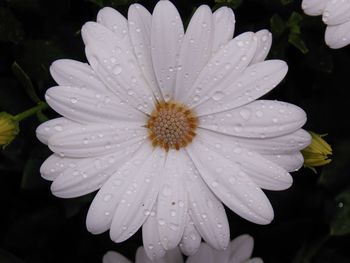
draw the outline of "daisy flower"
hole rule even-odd
[[[207,5],[200,6],[193,16],[185,33],[179,13],[171,2],[163,0],[157,3],[152,15],[142,6],[137,4],[130,6],[127,19],[112,8],[104,8],[98,13],[97,22],[87,22],[81,30],[89,64],[68,60],[55,61],[49,70],[59,86],[50,88],[46,94],[47,103],[63,117],[46,122],[37,128],[37,137],[54,152],[41,166],[41,173],[44,178],[52,181],[51,190],[57,197],[72,198],[99,190],[89,209],[86,222],[88,231],[97,235],[110,229],[111,240],[122,243],[142,227],[144,247],[150,258],[160,257],[181,243],[182,252],[192,255],[199,247],[201,238],[216,249],[225,249],[229,242],[229,226],[223,204],[240,216],[256,224],[269,224],[274,216],[270,202],[261,189],[282,190],[292,186],[292,177],[288,172],[302,167],[303,159],[300,151],[310,143],[310,135],[301,128],[306,120],[305,112],[297,106],[283,102],[257,99],[273,89],[284,77],[287,71],[286,63],[279,60],[264,61],[271,44],[271,34],[266,30],[245,33],[233,38],[235,19],[231,9],[224,7],[213,13]]]
[[[197,253],[187,258],[186,263],[258,263],[263,263],[262,259],[258,258],[251,258],[253,250],[254,244],[254,240],[251,236],[247,235],[241,235],[230,242],[230,243],[227,249],[223,251],[221,250],[216,250],[210,246],[205,243],[201,243],[200,247]],[[154,262],[159,263],[183,263],[184,261],[180,252],[177,248],[167,252],[163,257],[153,261],[149,259],[143,247],[139,247],[137,251],[136,256],[135,263],[150,263]],[[103,263],[132,263],[130,261],[120,254],[116,252],[110,251],[104,255],[103,259]]]
[[[325,40],[327,45],[331,48],[336,49],[341,48],[349,44],[350,44],[350,0],[303,0],[302,4],[302,8],[307,15],[314,16],[322,15],[322,20],[327,26],[325,34]]]

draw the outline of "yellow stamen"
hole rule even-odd
[[[198,118],[194,115],[193,111],[189,109],[185,106],[181,104],[174,102],[158,102],[156,106],[149,119],[146,127],[149,129],[149,138],[151,141],[153,146],[155,147],[159,146],[167,151],[170,149],[174,149],[178,150],[183,147],[187,146],[193,139],[196,135],[195,131],[198,125]]]

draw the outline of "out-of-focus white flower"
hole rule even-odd
[[[201,243],[201,244],[197,253],[189,257],[186,261],[186,263],[263,263],[262,258],[251,258],[253,250],[254,244],[254,240],[251,236],[247,235],[242,235],[231,241],[231,242],[226,250],[216,250],[205,243]],[[137,251],[136,256],[135,263],[150,263],[154,262],[159,263],[182,263],[184,262],[179,250],[176,248],[166,253],[163,258],[160,258],[154,261],[151,261],[146,254],[144,248],[140,247]],[[103,263],[132,263],[130,261],[120,254],[112,251],[108,251],[103,258]]]
[[[325,40],[328,46],[334,49],[342,48],[350,43],[350,0],[303,0],[302,7],[305,13],[311,16],[315,16],[322,15],[322,20],[327,26],[325,34]]]
[[[49,121],[37,128],[37,137],[55,153],[41,166],[42,177],[53,181],[51,188],[54,195],[64,198],[77,197],[100,189],[90,207],[87,217],[87,229],[96,235],[109,230],[112,241],[121,242],[129,238],[142,226],[143,240],[146,253],[151,258],[157,258],[179,245],[182,251],[189,255],[195,253],[202,238],[215,249],[225,249],[230,241],[229,226],[223,204],[245,219],[258,224],[269,224],[274,216],[271,204],[261,189],[282,190],[292,186],[292,177],[288,172],[300,168],[304,162],[300,151],[310,143],[310,135],[301,128],[306,120],[305,111],[291,104],[269,100],[257,100],[276,86],[284,77],[287,71],[286,63],[279,60],[264,61],[271,46],[271,34],[266,30],[244,33],[232,39],[236,20],[231,9],[224,7],[213,13],[207,5],[200,6],[193,16],[185,33],[179,13],[171,1],[158,1],[152,15],[140,4],[131,5],[127,20],[114,9],[104,8],[98,13],[97,22],[88,22],[81,28],[89,64],[68,60],[57,60],[51,67],[52,76],[60,86],[49,89],[46,94],[47,103],[64,117]]]

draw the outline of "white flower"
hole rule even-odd
[[[291,186],[292,178],[288,172],[300,168],[304,162],[300,151],[310,143],[310,135],[301,128],[307,119],[304,111],[294,105],[282,102],[257,99],[271,90],[283,79],[287,71],[287,63],[277,60],[264,61],[271,44],[271,34],[266,30],[241,34],[232,40],[235,22],[233,11],[225,7],[218,10],[213,14],[208,6],[203,5],[197,9],[185,33],[178,11],[171,1],[158,1],[152,16],[142,5],[135,4],[129,8],[128,21],[112,8],[104,8],[98,13],[97,23],[89,22],[83,26],[82,33],[89,65],[71,60],[58,60],[51,67],[52,76],[60,86],[49,89],[46,94],[47,103],[63,117],[46,122],[37,129],[37,137],[55,153],[40,167],[43,178],[54,181],[51,188],[54,195],[64,198],[77,197],[100,189],[90,207],[87,217],[87,229],[95,235],[110,230],[111,240],[121,242],[129,238],[142,226],[143,240],[147,254],[152,258],[160,257],[180,243],[183,253],[192,254],[199,248],[201,237],[215,249],[225,249],[229,242],[229,225],[222,202],[241,217],[258,224],[269,224],[273,218],[273,210],[269,201],[261,189],[282,190]]]
[[[254,240],[251,236],[247,235],[241,235],[230,242],[230,243],[227,249],[223,251],[221,250],[216,250],[205,243],[201,243],[200,247],[197,253],[187,258],[186,263],[256,263],[263,263],[262,259],[258,258],[251,258],[253,250],[254,244]],[[139,247],[137,251],[136,256],[135,263],[182,263],[184,262],[180,252],[177,248],[167,252],[164,257],[160,258],[155,261],[151,261],[148,257],[143,247]],[[103,263],[132,263],[130,261],[120,254],[112,251],[108,251],[103,258]]]
[[[341,48],[349,44],[350,44],[350,0],[303,0],[302,7],[305,13],[311,16],[315,16],[322,15],[322,20],[327,26],[325,34],[325,40],[327,45],[331,48],[336,49]]]

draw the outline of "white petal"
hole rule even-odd
[[[146,8],[139,4],[134,4],[129,7],[128,13],[129,27],[129,36],[132,44],[140,67],[153,92],[158,100],[162,99],[161,95],[155,75],[153,68],[151,52],[151,37],[152,17]]]
[[[263,260],[260,258],[253,258],[251,259],[250,259],[244,262],[245,263],[263,263]]]
[[[136,144],[132,146],[118,151],[112,154],[101,156],[94,158],[87,158],[79,159],[80,161],[76,163],[74,167],[70,167],[64,171],[56,178],[51,186],[51,190],[54,195],[63,198],[71,198],[81,196],[93,192],[100,188],[117,169],[129,159],[131,154],[136,150],[137,146]]]
[[[174,96],[176,100],[181,100],[186,97],[186,95],[192,87],[202,70],[209,60],[212,53],[212,41],[214,32],[213,23],[213,19],[211,11],[209,7],[204,4],[197,9],[190,22],[183,40],[180,53],[179,64],[182,68],[178,72],[176,78],[176,87]]]
[[[154,103],[154,98],[152,92],[147,83],[139,67],[131,44],[128,36],[126,36],[122,39],[118,38],[114,33],[102,25],[97,23],[89,22],[82,27],[82,34],[84,42],[86,46],[86,55],[91,66],[95,72],[110,90],[114,92],[121,100],[145,113],[149,113],[152,111]]]
[[[162,258],[155,259],[154,261],[149,258],[145,252],[145,250],[143,247],[139,247],[136,253],[136,263],[183,263],[183,259],[181,254],[178,248],[176,248],[167,252]]]
[[[201,72],[198,78],[187,95],[186,104],[190,107],[194,107],[199,104],[208,99],[212,96],[216,98],[223,96],[222,90],[236,80],[252,59],[256,49],[257,42],[253,32],[249,32],[242,34],[232,40],[224,47],[215,54]]]
[[[193,162],[204,180],[217,197],[227,206],[236,213],[242,217],[254,223],[261,224],[269,224],[273,218],[273,210],[269,201],[262,191],[242,170],[239,164],[231,161],[214,151],[210,150],[198,137],[187,148]]]
[[[103,257],[103,263],[133,263],[127,259],[122,255],[118,253],[112,251],[108,251]]]
[[[184,233],[179,246],[182,253],[188,256],[195,254],[198,250],[201,243],[201,237],[197,230],[196,229],[192,220],[188,214],[186,224],[184,231]]]
[[[157,210],[158,228],[159,233],[162,244],[165,249],[168,250],[175,248],[179,243],[183,234],[187,212],[187,193],[185,189],[184,181],[185,179],[183,175],[185,166],[183,158],[181,158],[184,153],[183,151],[179,152],[171,149],[168,153],[164,168],[162,172],[160,192],[158,196]]]
[[[295,131],[303,126],[306,121],[306,113],[300,108],[292,104],[278,101],[266,100],[258,100],[241,107],[224,112],[203,116],[199,118],[199,127],[205,128],[226,134],[248,138],[267,138],[284,135]]]
[[[191,256],[187,259],[186,263],[204,263],[202,262],[209,263],[215,263],[215,262],[219,263],[216,259],[217,254],[215,250],[207,244],[206,243],[202,243],[197,253]]]
[[[122,150],[128,147],[139,144],[147,137],[147,130],[141,127],[135,128],[123,127],[122,125],[93,124],[75,128],[56,134],[49,139],[49,148],[54,152],[65,156],[76,157],[87,157],[96,156]]]
[[[328,5],[329,0],[303,0],[302,3],[302,8],[306,14],[310,15],[311,16],[316,16],[321,15],[326,7],[327,3]]]
[[[277,164],[282,167],[289,172],[293,172],[298,170],[303,166],[304,160],[302,155],[300,152],[298,152],[294,153],[281,155],[263,155],[263,157]]]
[[[108,7],[104,7],[98,12],[97,17],[97,22],[103,25],[116,34],[120,39],[124,38],[127,34],[128,32],[127,21],[125,17],[117,11],[115,9]]]
[[[347,22],[339,25],[333,26],[327,26],[325,34],[325,39],[326,43],[330,48],[335,49],[341,48],[347,46],[350,42],[350,21]]]
[[[134,234],[140,228],[147,218],[156,200],[159,190],[159,181],[161,174],[160,174],[163,169],[165,158],[163,149],[156,148],[149,156],[141,169],[136,172],[133,180],[129,179],[128,185],[123,194],[114,214],[111,226],[110,235],[111,239],[116,243],[123,242]],[[128,173],[131,167],[125,167],[125,169],[121,169],[120,173]],[[132,167],[135,164],[131,164]]]
[[[252,254],[254,245],[254,239],[249,235],[245,234],[238,237],[234,239],[231,243],[229,247],[230,253],[231,255],[230,262],[241,263],[250,258]]]
[[[131,159],[122,166],[120,168],[117,172],[112,175],[99,191],[95,197],[88,211],[86,222],[88,230],[94,234],[99,234],[109,229],[112,221],[112,217],[118,204],[121,200],[123,195],[130,183],[133,179],[138,172],[140,172],[148,158],[152,154],[153,148],[147,143],[145,143],[137,150]]]
[[[270,50],[272,43],[272,34],[267,30],[261,30],[257,32],[256,31],[255,35],[257,38],[258,44],[257,42],[257,47],[256,52],[251,62],[251,64],[257,63],[265,60]]]
[[[249,103],[252,101],[257,99],[272,90],[286,75],[288,68],[287,64],[283,61],[279,60],[270,60],[254,64],[246,68],[241,75],[236,81],[225,88],[222,92],[222,96],[217,97],[217,94],[213,94],[209,99],[195,108],[197,115],[201,116],[207,114],[215,113],[235,108]]]
[[[176,75],[178,68],[178,58],[184,33],[184,30],[181,18],[175,6],[169,1],[159,1],[153,11],[151,36],[152,56],[153,65],[160,89],[163,95],[164,99],[169,100],[173,94],[175,86]]]
[[[322,18],[323,22],[327,24],[328,25],[337,25],[350,21],[350,1],[348,0],[331,0],[327,5],[323,13],[323,17]]]
[[[51,181],[55,180],[63,171],[71,167],[75,167],[77,162],[81,159],[62,157],[56,154],[52,154],[49,158],[47,158],[41,166],[40,169],[41,176],[45,179]]]
[[[186,182],[186,187],[189,197],[189,211],[196,228],[205,241],[215,248],[221,250],[227,247],[230,237],[229,226],[225,210],[222,204],[212,193],[205,184],[196,168],[190,160],[188,160],[187,165],[186,177],[188,178]]]
[[[234,13],[232,9],[227,7],[221,7],[213,13],[214,23],[214,36],[213,49],[213,53],[215,53],[221,48],[227,44],[229,40],[233,38],[235,27],[235,17]]]
[[[82,88],[87,87],[98,92],[100,91],[104,93],[109,93],[109,91],[96,75],[92,69],[87,63],[83,63],[78,61],[66,59],[59,60],[55,60],[50,67],[50,72],[55,81],[61,86],[73,86]]]
[[[37,127],[36,131],[36,135],[37,137],[42,143],[47,144],[50,137],[54,135],[64,131],[69,130],[72,128],[80,127],[82,125],[65,118],[57,118],[45,122]]]
[[[121,122],[125,122],[137,124],[144,124],[145,120],[145,115],[138,111],[124,104],[116,97],[107,93],[99,92],[86,88],[83,89],[75,87],[68,87],[61,86],[48,89],[45,96],[47,102],[55,111],[69,119],[83,123],[88,123],[95,122],[100,123]]]
[[[268,160],[259,154],[248,150],[240,146],[235,144],[234,139],[222,135],[218,133],[214,134],[204,130],[198,131],[198,136],[210,149],[210,151],[214,151],[230,160],[234,163],[238,163],[241,169],[241,173],[249,176],[260,188],[271,190],[283,190],[288,188],[292,185],[293,179],[287,171],[275,163]],[[231,183],[235,183],[236,178],[232,177],[230,180]]]
[[[309,145],[311,141],[311,137],[309,133],[304,130],[300,129],[296,131],[296,132],[282,136],[269,138],[265,139],[253,138],[245,138],[226,135],[220,133],[220,139],[226,141],[230,140],[230,145],[243,148],[260,153],[264,155],[277,155],[290,154],[301,150],[305,148]],[[205,132],[210,134],[215,138],[219,134],[213,131],[207,130]],[[202,129],[197,130],[202,132]]]
[[[164,256],[166,252],[161,242],[158,229],[157,208],[157,204],[155,204],[152,211],[147,213],[149,214],[149,215],[142,227],[142,231],[143,243],[146,255],[152,260],[155,260]]]

